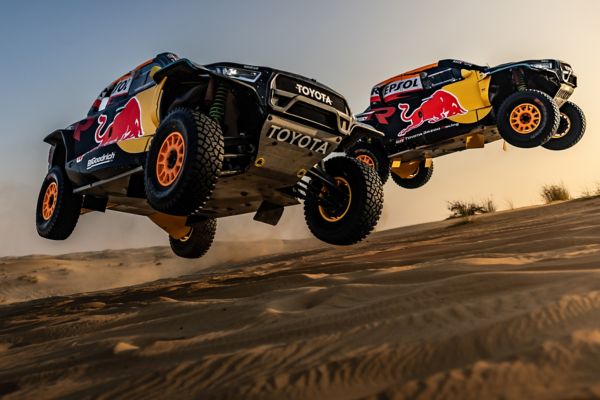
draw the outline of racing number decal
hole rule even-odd
[[[130,75],[127,79],[124,79],[118,82],[113,90],[110,97],[112,98],[118,96],[123,95],[128,93],[132,78]]]

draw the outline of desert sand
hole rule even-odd
[[[380,232],[355,247],[337,248],[314,241],[218,244],[200,265],[176,259],[164,248],[80,254],[60,257],[37,256],[0,259],[0,295],[5,303],[0,306],[0,396],[9,399],[31,398],[174,399],[481,399],[488,398],[523,399],[600,398],[600,198],[593,198]]]

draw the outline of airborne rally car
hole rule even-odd
[[[65,129],[57,130],[44,139],[50,145],[49,170],[41,188],[36,211],[37,230],[42,237],[53,239],[66,239],[74,229],[80,214],[108,209],[146,216],[168,233],[173,251],[179,256],[193,258],[202,256],[211,245],[216,229],[216,218],[253,212],[255,220],[274,225],[278,223],[284,208],[304,200],[305,219],[313,235],[328,243],[346,245],[360,241],[370,233],[378,221],[382,207],[382,184],[374,170],[353,158],[341,156],[323,159],[333,152],[342,152],[359,140],[369,138],[378,141],[382,134],[368,126],[355,121],[344,98],[329,88],[313,80],[294,74],[269,68],[223,63],[202,66],[168,53],[163,53],[116,80],[101,92],[85,118]]]
[[[577,85],[577,79],[570,65],[557,60],[542,60],[524,61],[491,67],[483,67],[456,60],[444,60],[401,74],[376,85],[372,90],[369,108],[356,118],[385,133],[385,138],[363,138],[348,153],[376,169],[385,183],[391,167],[393,181],[403,188],[417,188],[427,183],[433,171],[433,158],[465,149],[482,148],[485,144],[501,139],[517,147],[526,148],[541,146],[553,150],[564,150],[578,143],[585,131],[585,116],[580,108],[568,100]]]

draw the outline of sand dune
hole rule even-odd
[[[3,283],[0,291],[7,301],[34,297],[36,286],[44,296],[58,292],[63,295],[0,306],[0,394],[8,398],[97,398],[307,399],[366,398],[371,399],[600,398],[600,199],[595,198],[476,217],[470,220],[451,220],[378,233],[364,243],[348,248],[338,248],[311,241],[260,245],[266,250],[255,258],[247,258],[256,243],[245,249],[241,259],[219,259],[219,251],[201,265],[189,265],[170,256],[164,248],[48,257],[2,259],[0,267]],[[119,282],[100,279],[110,270],[139,276],[140,280],[182,272],[185,276],[85,294],[64,294],[113,286]],[[55,284],[63,274],[76,277],[73,287]],[[85,271],[89,272],[96,285],[85,280]]]

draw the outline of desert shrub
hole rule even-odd
[[[466,217],[478,214],[482,214],[491,213],[495,212],[497,209],[496,205],[492,199],[488,199],[483,201],[478,202],[454,201],[450,201],[446,204],[448,209],[451,213],[450,218]]]
[[[556,201],[560,201],[569,200],[571,197],[569,192],[565,185],[562,183],[560,184],[552,184],[543,186],[541,192],[541,196],[547,205],[548,204]]]
[[[600,182],[597,182],[593,188],[588,187],[586,186],[581,192],[581,193],[580,197],[585,198],[600,196]]]

